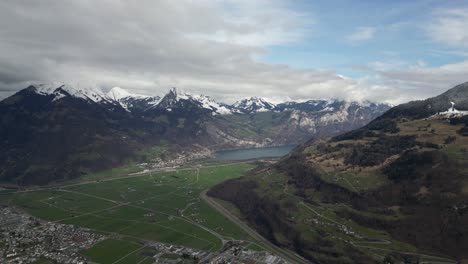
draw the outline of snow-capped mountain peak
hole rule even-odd
[[[201,107],[207,109],[211,109],[215,114],[219,114],[223,115],[227,114],[231,114],[233,113],[231,109],[226,105],[219,103],[209,96],[201,95],[196,95],[192,96],[192,99],[200,103]]]
[[[76,97],[90,100],[94,102],[108,101],[106,94],[101,91],[100,90],[86,87],[75,87],[68,85],[61,85],[56,91],[60,89],[61,90],[65,91],[72,96]]]
[[[172,87],[167,94],[163,97],[158,105],[159,108],[164,108],[168,109],[174,106],[178,103],[180,99],[186,99],[188,95],[179,93],[175,87]]]
[[[110,101],[106,94],[96,88],[84,87],[78,87],[66,84],[59,84],[54,83],[50,84],[46,84],[32,85],[36,93],[43,95],[55,95],[54,101],[69,96],[80,98],[97,103],[102,102],[108,102]]]
[[[129,112],[140,113],[155,109],[171,111],[175,109],[189,109],[191,111],[197,108],[206,110],[213,115],[246,114],[272,111],[277,112],[297,110],[320,113],[329,113],[346,109],[350,111],[357,111],[362,108],[370,108],[381,109],[389,106],[386,104],[381,104],[368,101],[346,101],[335,99],[330,99],[310,100],[302,102],[296,102],[292,101],[288,102],[275,104],[264,98],[258,97],[252,97],[243,99],[231,105],[218,102],[210,96],[192,94],[181,91],[174,87],[169,90],[163,98],[156,96],[151,96],[133,93],[119,87],[114,87],[106,93],[96,88],[84,87],[78,87],[61,84],[47,84],[33,85],[28,88],[37,94],[46,95],[53,95],[53,101],[60,100],[68,96],[85,99],[89,102],[102,103],[115,105],[118,104],[123,108]]]
[[[119,87],[113,87],[106,95],[114,100],[118,101],[124,98],[130,97],[133,98],[137,98],[139,99],[148,98],[152,96],[137,94],[128,92],[128,91]]]
[[[33,89],[36,93],[44,95],[48,95],[53,94],[55,90],[59,87],[63,85],[64,84],[56,84],[52,83],[50,84],[44,84],[32,85],[31,84],[30,89]]]
[[[158,106],[160,108],[169,109],[178,108],[184,107],[187,103],[191,103],[196,105],[203,109],[211,111],[213,115],[221,114],[219,115],[232,114],[233,112],[228,105],[219,103],[210,96],[202,95],[195,95],[183,92],[180,92],[177,88],[173,87],[169,91],[163,98]]]
[[[156,105],[162,100],[159,96],[151,96],[139,94],[131,93],[126,90],[119,87],[113,87],[107,94],[108,97],[117,102],[125,109],[130,112],[134,110],[139,111],[143,111]]]
[[[179,90],[175,87],[172,87],[169,92],[169,94],[172,94],[175,98],[177,100],[188,100],[194,97],[194,95],[184,92],[183,92]]]
[[[233,107],[238,109],[243,112],[249,113],[256,112],[261,112],[270,111],[274,110],[274,109],[276,105],[272,103],[267,101],[266,99],[258,97],[250,97],[252,98],[247,98],[240,101],[238,101],[232,105]]]

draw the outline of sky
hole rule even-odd
[[[369,100],[396,104],[437,95],[458,84],[468,80],[468,0],[411,0],[353,0],[314,1],[310,0],[137,0],[133,1],[113,0],[42,0],[0,1],[0,100],[31,84],[57,82],[94,87],[106,91],[115,85],[139,94],[162,95],[172,86],[188,92],[210,95],[221,101],[232,102],[244,97],[259,96],[275,101],[321,99]]]

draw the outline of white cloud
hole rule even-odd
[[[446,89],[457,84],[468,81],[468,61],[463,61],[458,63],[448,64],[437,67],[417,67],[405,69],[384,71],[380,71],[381,76],[394,81],[401,81],[415,84],[421,84],[417,86],[435,87],[439,87],[442,89]]]
[[[147,94],[163,94],[171,85],[190,91],[208,94],[225,101],[233,101],[240,97],[257,95],[267,97],[299,99],[324,98],[334,97],[348,99],[377,98],[372,88],[366,81],[342,78],[333,70],[295,70],[286,65],[263,63],[253,58],[268,51],[269,46],[301,41],[312,19],[288,7],[286,0],[239,1],[229,0],[216,1],[164,0],[159,1],[145,0],[134,2],[111,0],[89,1],[29,1],[0,1],[0,40],[0,96],[14,89],[24,88],[27,82],[42,82],[57,81],[105,87],[117,86]]]
[[[201,0],[197,1],[185,0],[144,0],[134,1],[114,0],[76,1],[25,0],[21,1],[0,1],[0,98],[8,95],[32,82],[45,82],[56,81],[108,88],[118,86],[140,93],[162,95],[172,85],[188,91],[212,95],[218,99],[229,102],[243,97],[256,95],[271,98],[288,98],[299,100],[316,98],[369,99],[378,101],[401,102],[414,97],[425,97],[425,89],[445,88],[467,75],[463,68],[468,65],[453,65],[458,70],[428,68],[422,62],[414,68],[402,66],[405,70],[400,71],[381,62],[372,74],[381,76],[384,81],[376,85],[373,76],[362,78],[345,78],[331,69],[295,69],[286,65],[261,62],[257,57],[269,51],[271,45],[281,45],[304,41],[311,25],[315,28],[314,20],[298,11],[288,8],[288,0],[263,0],[259,1],[237,0]],[[359,29],[351,40],[360,41],[372,38],[376,32],[376,28],[364,27]],[[443,74],[448,74],[453,78],[449,80]],[[440,78],[437,82],[425,81]],[[416,82],[424,83],[417,87]]]
[[[362,67],[359,69],[367,70],[375,74],[384,87],[392,87],[392,90],[399,93],[389,97],[388,101],[398,103],[411,100],[422,99],[438,95],[443,92],[457,85],[468,81],[468,60],[455,63],[447,64],[436,67],[429,67],[422,61],[416,61],[415,63],[401,62],[396,63],[392,62],[380,62],[372,63],[367,67]]]
[[[347,36],[347,40],[351,42],[360,42],[369,40],[374,38],[375,35],[377,31],[377,29],[373,27],[358,27],[355,32]]]
[[[435,18],[435,22],[432,23],[428,26],[427,31],[432,39],[437,42],[443,43],[451,46],[458,47],[463,47],[468,48],[468,8],[461,8],[459,9],[447,9],[439,10],[434,14]]]
[[[192,37],[227,43],[249,46],[258,46],[262,47],[272,45],[287,44],[301,41],[307,31],[307,27],[313,24],[312,19],[304,14],[289,8],[286,5],[287,1],[280,0],[259,0],[255,1],[245,0],[224,0],[219,2],[224,9],[222,14],[223,20],[241,30],[236,31],[225,29],[218,30],[214,33],[193,35]]]

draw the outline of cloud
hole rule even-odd
[[[389,101],[399,102],[427,98],[437,95],[457,85],[468,81],[468,60],[455,63],[447,64],[435,67],[429,67],[422,61],[416,61],[415,63],[401,62],[396,63],[392,61],[387,63],[383,62],[378,62],[372,63],[368,66],[360,67],[360,69],[374,73],[380,81],[384,87],[392,87],[393,91],[398,92],[399,96],[392,96]]]
[[[401,102],[412,96],[426,96],[423,88],[416,90],[407,89],[402,83],[415,87],[408,76],[425,75],[412,68],[410,73],[398,72],[381,66],[378,73],[370,71],[374,75],[382,76],[385,82],[375,82],[373,75],[360,78],[348,78],[339,74],[333,69],[296,69],[287,65],[262,62],[260,58],[276,45],[302,44],[320,23],[313,18],[290,6],[288,0],[262,0],[258,1],[238,0],[201,0],[197,1],[185,0],[141,0],[135,1],[113,0],[96,0],[44,1],[26,0],[22,1],[0,1],[0,98],[5,97],[33,82],[46,82],[57,81],[83,86],[96,86],[106,90],[113,86],[119,86],[131,91],[144,94],[163,95],[171,85],[190,92],[209,94],[222,101],[231,102],[246,96],[258,96],[299,100],[318,98],[338,98],[352,100],[368,99],[378,101]],[[350,38],[359,41],[373,38],[376,28],[362,27]]]
[[[458,8],[456,9],[440,9],[435,12],[435,22],[431,23],[427,28],[427,31],[432,39],[437,42],[456,47],[461,47],[468,48],[468,8]]]
[[[0,91],[3,96],[16,89],[24,88],[25,83],[59,81],[81,85],[93,85],[107,89],[113,86],[120,86],[132,91],[149,94],[163,94],[171,85],[190,91],[208,94],[225,101],[233,101],[240,97],[256,95],[268,97],[302,99],[336,97],[350,99],[373,98],[372,89],[362,80],[346,79],[341,77],[333,70],[316,69],[304,70],[292,69],[286,65],[263,63],[254,58],[267,52],[271,45],[287,44],[301,41],[311,23],[311,19],[287,6],[287,1],[235,1],[231,0],[215,1],[202,0],[198,1],[142,0],[135,2],[111,0],[87,1],[4,1],[0,3],[0,22],[2,26],[0,33]]]
[[[223,0],[221,6],[226,10],[222,14],[224,21],[240,29],[244,29],[243,33],[225,29],[221,29],[212,34],[193,34],[192,37],[202,39],[241,45],[262,47],[266,46],[295,43],[302,40],[307,31],[306,26],[313,25],[313,20],[304,14],[287,7],[284,1],[272,0],[274,1],[264,0],[253,1],[245,0]]]
[[[358,27],[355,32],[347,36],[347,40],[354,43],[357,42],[367,41],[368,40],[373,39],[377,31],[377,29],[373,27]]]

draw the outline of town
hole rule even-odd
[[[45,221],[31,216],[21,210],[4,205],[0,210],[0,263],[36,263],[40,260],[46,260],[52,263],[82,264],[91,262],[80,251],[91,248],[100,241],[115,238],[115,234],[104,235],[85,228]],[[233,241],[228,243],[218,252],[201,251],[185,247],[151,241],[140,241],[141,244],[154,250],[154,254],[150,256],[154,263],[206,263],[253,263],[282,264],[287,262],[280,258],[264,251],[257,251],[249,250],[239,242]]]
[[[90,247],[101,240],[105,239],[105,236],[97,234],[83,228],[39,220],[11,207],[2,207],[0,211],[0,263],[33,263],[41,258],[50,260],[59,263],[68,263],[73,264],[86,263],[86,259],[78,253],[81,250]]]

